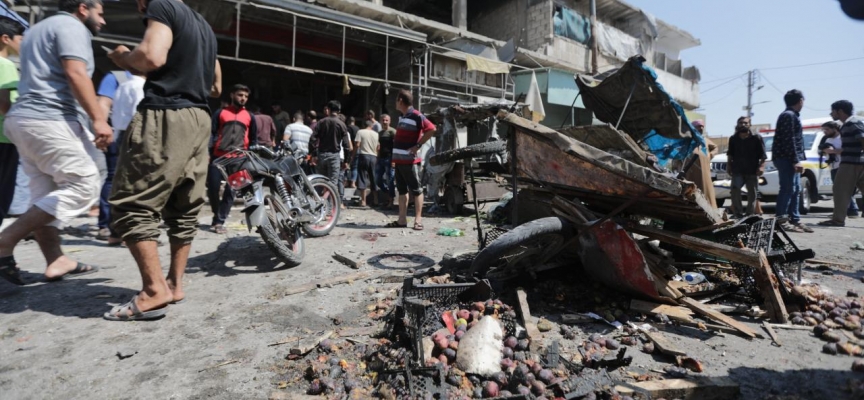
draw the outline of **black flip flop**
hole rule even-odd
[[[92,274],[98,272],[101,268],[94,266],[85,264],[78,262],[75,268],[65,274],[58,277],[52,278],[46,278],[46,281],[50,282],[54,282],[63,280],[68,277],[77,277]]]
[[[404,225],[400,224],[396,221],[393,221],[385,225],[386,228],[407,228],[407,223]]]
[[[9,256],[0,258],[0,276],[11,283],[22,287],[25,283],[21,278],[19,269],[15,260],[13,256]]]

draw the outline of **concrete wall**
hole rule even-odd
[[[524,0],[505,0],[501,1],[489,2],[487,7],[479,14],[472,19],[468,21],[469,29],[471,31],[494,39],[506,41],[513,38],[521,47],[525,43],[520,43],[522,19],[525,15],[525,11],[522,7],[526,6]]]
[[[542,1],[530,6],[527,11],[526,40],[524,46],[530,50],[538,50],[544,45],[550,42],[553,36],[553,24],[552,15],[553,5],[552,1]]]
[[[691,109],[699,108],[700,103],[699,88],[699,84],[679,77],[661,70],[655,70],[658,77],[658,81],[672,97],[676,99],[684,108]]]
[[[591,66],[590,62],[591,58],[590,51],[587,46],[569,39],[557,36],[553,36],[549,43],[540,51],[548,56],[559,60],[579,72],[586,73],[590,72]]]

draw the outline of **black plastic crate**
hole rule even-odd
[[[430,367],[384,371],[379,374],[378,383],[385,382],[394,389],[397,399],[402,400],[429,399],[447,400],[448,386],[445,382],[443,370],[439,365],[435,367]]]
[[[422,339],[430,336],[445,326],[440,317],[444,312],[459,308],[469,309],[472,302],[494,299],[495,295],[487,281],[481,281],[477,283],[433,285],[415,285],[412,279],[408,278],[403,285],[403,305],[405,313],[405,327],[409,334],[412,344],[414,366],[421,366],[425,364]],[[507,335],[515,335],[518,325],[516,319],[505,315],[500,315],[499,320],[504,327]]]

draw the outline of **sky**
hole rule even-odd
[[[663,20],[688,32],[701,41],[701,46],[683,51],[681,57],[685,66],[695,65],[700,69],[702,79],[700,83],[701,106],[698,111],[706,115],[707,130],[710,136],[730,136],[737,118],[744,115],[747,98],[746,72],[754,69],[761,70],[757,86],[765,86],[754,94],[753,103],[770,102],[754,106],[753,124],[775,123],[777,116],[784,110],[783,93],[794,88],[801,90],[805,97],[805,107],[800,114],[802,119],[828,117],[831,102],[845,98],[856,105],[856,112],[864,109],[864,43],[860,39],[864,33],[864,22],[848,18],[841,10],[837,0],[624,0]],[[828,62],[859,58],[858,60],[792,68],[785,67]]]

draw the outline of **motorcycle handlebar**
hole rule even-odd
[[[249,147],[249,151],[252,151],[258,153],[265,153],[269,158],[275,157],[275,153],[269,148],[265,146],[258,145],[254,145]]]

